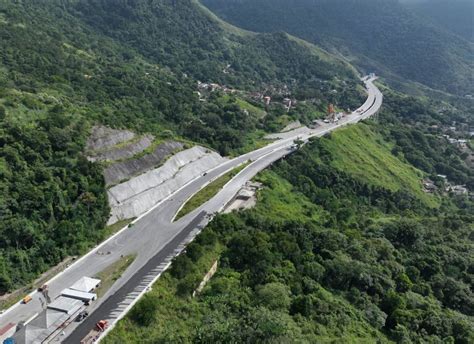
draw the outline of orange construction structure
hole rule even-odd
[[[334,107],[334,106],[331,102],[328,106],[328,115],[330,115],[334,113],[335,112]]]

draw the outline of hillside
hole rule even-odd
[[[428,19],[447,30],[471,42],[474,42],[474,29],[473,25],[474,21],[474,3],[469,0],[401,0],[402,3],[406,5],[406,7],[414,11],[421,16],[423,16]]]
[[[260,32],[277,32],[284,31],[311,42],[321,45],[331,51],[339,53],[361,68],[367,71],[373,70],[386,77],[398,81],[402,78],[421,83],[437,89],[463,95],[472,93],[473,51],[472,45],[463,39],[421,18],[394,0],[370,0],[364,1],[330,0],[259,0],[255,1],[245,0],[205,0],[204,4],[224,19],[243,28]]]
[[[85,143],[94,124],[103,124],[122,129],[128,128],[140,135],[148,133],[156,138],[155,145],[162,139],[177,139],[208,146],[226,155],[255,148],[264,132],[279,129],[279,118],[285,114],[281,107],[269,108],[267,117],[263,104],[256,102],[246,116],[244,107],[250,108],[240,96],[229,96],[220,91],[212,93],[203,102],[198,95],[198,81],[215,82],[248,91],[285,88],[285,94],[297,94],[302,88],[308,97],[318,98],[323,108],[330,100],[342,106],[358,104],[363,96],[357,87],[359,81],[352,67],[313,46],[300,44],[285,34],[260,35],[243,32],[221,22],[193,1],[130,2],[126,1],[46,0],[30,2],[1,2],[0,11],[0,152],[0,293],[25,286],[37,276],[66,257],[83,253],[110,234],[110,229],[104,228],[109,212],[101,164],[88,162],[84,155]],[[336,99],[328,95],[333,86],[340,89]],[[228,73],[222,72],[229,64]]]
[[[80,0],[71,8],[71,12],[96,30],[129,46],[155,62],[165,65],[173,70],[192,74],[197,80],[211,81],[243,87],[262,82],[278,81],[282,83],[294,79],[303,82],[316,77],[329,78],[335,74],[350,75],[351,70],[341,62],[329,61],[326,53],[314,47],[311,52],[280,34],[256,35],[233,28],[216,20],[196,2],[187,0],[172,1],[170,0],[150,2],[141,0],[132,2],[107,0],[97,1]],[[230,64],[230,73],[221,72]]]

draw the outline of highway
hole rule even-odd
[[[376,78],[364,79],[368,94],[366,102],[357,110],[334,123],[325,124],[304,133],[299,132],[293,136],[275,142],[259,149],[225,162],[184,186],[136,220],[133,226],[122,230],[91,251],[48,282],[50,298],[54,299],[63,289],[68,287],[83,276],[94,276],[124,255],[136,254],[136,259],[105,295],[90,306],[88,310],[90,315],[81,323],[75,323],[66,330],[66,336],[60,339],[66,343],[78,343],[94,326],[98,320],[107,319],[112,325],[125,314],[137,300],[168,266],[173,258],[182,251],[187,243],[192,240],[211,219],[208,215],[218,212],[229,202],[246,182],[274,162],[294,151],[294,139],[306,141],[312,137],[320,137],[340,127],[360,121],[376,114],[382,105],[383,96],[373,82]],[[173,223],[174,216],[187,199],[216,178],[247,161],[252,162],[231,180],[215,197],[194,211]],[[0,328],[10,322],[15,323],[29,320],[42,310],[38,292],[32,292],[33,301],[25,305],[17,303],[0,316]]]

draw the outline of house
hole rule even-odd
[[[468,191],[466,187],[462,185],[456,185],[454,186],[449,186],[448,189],[449,192],[453,192],[456,195],[464,195],[468,194]]]
[[[464,149],[468,148],[467,147],[468,141],[464,139],[459,139],[456,144],[459,148]]]
[[[42,342],[39,338],[40,338],[44,331],[44,329],[43,328],[39,328],[35,326],[29,325],[25,325],[12,336],[11,339],[13,339],[12,343],[17,344],[38,344]],[[9,340],[8,338],[7,341]]]
[[[432,180],[428,179],[424,179],[423,182],[423,187],[425,192],[430,193],[434,193],[436,190],[437,192],[437,187]]]
[[[50,309],[46,309],[41,312],[31,321],[22,327],[16,332],[13,335],[10,339],[12,344],[30,344],[43,343],[49,339],[62,325],[70,319],[70,315],[61,311]]]

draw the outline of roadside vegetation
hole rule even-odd
[[[381,134],[377,132],[377,127],[372,124],[360,124],[334,132],[319,140],[314,141],[321,151],[321,155],[316,160],[312,160],[314,164],[325,162],[337,169],[346,172],[356,179],[365,181],[372,186],[387,189],[393,192],[406,193],[411,195],[428,206],[436,207],[440,204],[437,196],[425,193],[422,186],[422,179],[429,174],[416,168],[405,160],[391,154],[393,143],[386,142]],[[326,159],[330,156],[331,160]]]
[[[119,259],[97,274],[95,277],[101,280],[101,285],[94,291],[97,293],[98,297],[102,297],[110,288],[122,275],[127,268],[132,264],[136,256],[134,255],[129,255],[118,258]]]
[[[177,221],[182,217],[186,215],[205,203],[217,194],[229,181],[249,164],[249,162],[247,162],[238,167],[237,167],[218,178],[210,183],[194,195],[188,200],[186,202],[176,216],[174,220]]]
[[[258,206],[246,212],[217,216],[145,296],[105,340],[110,343],[173,342],[195,343],[264,342],[396,342],[473,343],[473,203],[468,197],[438,193],[430,196],[421,192],[421,179],[428,175],[442,191],[445,182],[437,174],[445,174],[448,180],[474,190],[474,172],[464,164],[460,150],[443,139],[441,127],[460,120],[472,125],[472,105],[456,101],[456,106],[415,98],[384,90],[384,111],[377,124],[369,123],[315,141],[258,176],[266,187],[258,194]],[[360,82],[352,67],[308,44],[302,45],[284,33],[254,35],[224,26],[207,15],[193,0],[172,1],[56,0],[52,1],[5,1],[0,4],[0,44],[3,48],[0,61],[0,295],[30,284],[42,273],[69,256],[82,254],[120,227],[105,228],[109,210],[101,165],[87,160],[83,151],[91,126],[97,123],[151,134],[160,139],[174,137],[210,147],[225,155],[234,155],[264,144],[263,133],[278,130],[291,119],[306,123],[321,116],[330,102],[340,109],[353,108],[361,102]],[[263,106],[215,90],[202,102],[197,94],[197,81],[218,83],[250,92],[272,89],[280,99],[289,91],[300,103],[288,113],[279,105]],[[106,290],[125,270],[134,257],[124,257],[101,274]],[[209,199],[231,178],[227,175],[188,204],[188,212]],[[203,276],[218,258],[220,269],[198,297],[190,298]]]
[[[105,232],[107,233],[105,235],[108,237],[116,233],[122,229],[127,226],[130,226],[131,222],[132,222],[137,218],[129,218],[131,219],[126,219],[118,221],[115,223],[111,225],[106,226]]]

